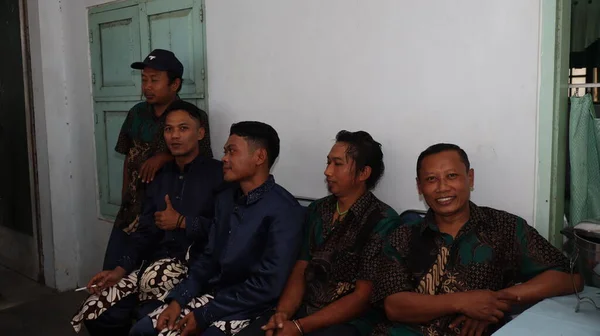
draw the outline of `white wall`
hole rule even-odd
[[[415,165],[418,154],[428,146],[437,142],[453,142],[464,148],[470,156],[476,175],[474,202],[515,212],[531,222],[534,214],[534,183],[538,66],[539,0],[400,1],[396,0],[358,1],[339,0],[317,1],[213,1],[207,0],[208,71],[211,124],[215,145],[224,143],[229,123],[243,119],[257,119],[271,123],[279,132],[282,142],[282,154],[275,171],[276,178],[296,195],[320,197],[326,194],[322,174],[327,153],[338,130],[367,130],[383,144],[387,172],[376,193],[399,211],[409,208],[423,208],[415,188]]]
[[[29,17],[37,149],[39,165],[41,217],[46,282],[49,286],[64,290],[86,283],[94,272],[100,270],[107,239],[111,228],[111,224],[97,219],[96,182],[94,136],[87,29],[87,7],[109,1],[95,0],[27,0]]]
[[[383,144],[388,173],[375,193],[399,211],[408,208],[422,208],[414,186],[414,166],[418,152],[438,141],[456,142],[469,153],[476,172],[475,202],[513,211],[531,222],[534,212],[534,177],[538,66],[539,0],[465,0],[461,2],[389,0],[360,1],[338,0],[319,1],[271,0],[206,0],[210,121],[215,153],[220,153],[231,122],[252,119],[268,121],[279,131],[282,142],[282,154],[275,171],[276,179],[296,195],[315,197],[325,196],[322,172],[326,156],[336,132],[343,129],[368,131]],[[100,267],[111,224],[97,219],[95,155],[87,28],[87,7],[110,1],[104,0],[28,0],[31,32],[33,77],[46,275],[48,284],[65,290],[86,282]]]

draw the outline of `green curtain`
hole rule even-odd
[[[569,143],[571,174],[570,186],[571,190],[570,209],[570,225],[574,226],[584,220],[595,219],[600,219],[600,119],[596,118],[593,102],[590,93],[582,97],[571,97],[571,107],[569,124]]]

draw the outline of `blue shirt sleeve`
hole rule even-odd
[[[161,230],[155,225],[154,218],[154,213],[158,210],[153,196],[160,176],[151,183],[146,191],[146,196],[142,204],[142,212],[139,219],[139,224],[137,230],[130,234],[129,246],[126,247],[124,255],[118,260],[118,265],[124,268],[128,274],[135,270],[138,266],[141,260],[142,255],[150,247],[157,244],[160,240],[161,234]]]
[[[208,304],[193,311],[199,329],[204,330],[212,323],[222,318],[267,302],[276,301],[281,294],[284,288],[291,270],[297,259],[302,238],[303,224],[303,207],[297,206],[283,208],[274,216],[269,228],[266,244],[267,248],[256,272],[242,283],[220,290]]]
[[[194,241],[206,239],[210,231],[210,227],[212,223],[212,219],[207,218],[202,216],[186,216],[185,219],[186,226],[185,229],[186,235],[190,240]]]
[[[215,272],[216,263],[213,257],[218,229],[218,219],[213,219],[209,230],[208,241],[204,249],[195,250],[192,248],[190,252],[190,265],[188,271],[188,276],[169,293],[165,300],[167,303],[173,300],[177,301],[182,308],[195,297],[200,296],[207,283]],[[218,212],[218,204],[215,206]]]

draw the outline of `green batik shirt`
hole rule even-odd
[[[127,173],[129,182],[123,195],[121,205],[115,221],[115,225],[127,232],[132,232],[137,229],[139,217],[141,210],[141,204],[145,191],[146,185],[140,180],[140,169],[146,160],[158,153],[169,152],[164,137],[165,115],[159,117],[155,115],[153,106],[145,101],[137,104],[129,111],[123,124],[115,147],[115,151],[126,156],[127,164]],[[208,126],[208,115],[202,114],[202,121],[206,131],[205,136],[200,142],[200,156],[213,157],[210,145],[210,134]]]
[[[403,225],[391,232],[383,243],[379,259],[371,265],[377,269],[378,275],[374,285],[374,293],[373,300],[381,305],[385,298],[395,293],[407,291],[433,295],[486,289],[496,291],[527,281],[548,270],[569,272],[569,263],[566,257],[521,218],[506,212],[486,207],[479,207],[470,202],[470,219],[460,230],[455,237],[440,232],[433,219],[433,214],[431,209],[423,220]],[[398,323],[387,322],[379,324],[375,329],[373,335],[456,335],[460,333],[460,328],[449,329],[449,324],[458,316],[445,316],[422,325],[405,325]]]
[[[375,254],[371,250],[380,251],[379,245],[373,247],[373,242],[380,241],[384,234],[398,223],[397,214],[392,208],[375,197],[371,192],[367,192],[352,205],[342,222],[333,225],[333,221],[337,199],[333,196],[329,196],[314,202],[308,207],[306,233],[300,259],[309,263],[305,272],[306,287],[303,304],[308,314],[312,314],[333,302],[353,292],[357,280],[363,280],[372,281],[375,275],[367,272],[366,264],[370,261],[364,256]],[[368,335],[375,324],[382,320],[383,316],[381,311],[371,310],[361,317],[350,322],[360,331],[361,335]]]

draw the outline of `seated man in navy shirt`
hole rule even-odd
[[[249,325],[251,321],[267,313],[275,306],[298,255],[301,244],[304,218],[303,209],[292,195],[276,183],[269,172],[279,153],[279,137],[271,126],[258,122],[241,122],[231,126],[229,139],[224,147],[225,151],[223,158],[224,180],[236,183],[218,195],[216,201],[215,218],[211,227],[207,248],[199,255],[192,255],[188,277],[165,298],[168,303],[137,323],[131,330],[131,335],[193,335],[200,332],[203,336],[234,335]]]
[[[192,244],[192,250],[203,250],[208,239],[209,223],[206,219],[214,216],[214,195],[223,182],[222,165],[219,161],[200,156],[199,142],[205,135],[204,126],[201,121],[201,111],[194,105],[184,101],[176,101],[167,108],[164,132],[166,143],[175,160],[166,164],[148,187],[138,230],[131,234],[131,244],[118,262],[119,266],[114,269],[101,272],[92,278],[87,286],[91,293],[71,322],[76,331],[80,331],[82,321],[91,335],[128,335],[133,319],[141,318],[162,305],[169,291],[183,279],[187,272],[186,254]],[[141,267],[142,259],[146,267]]]

